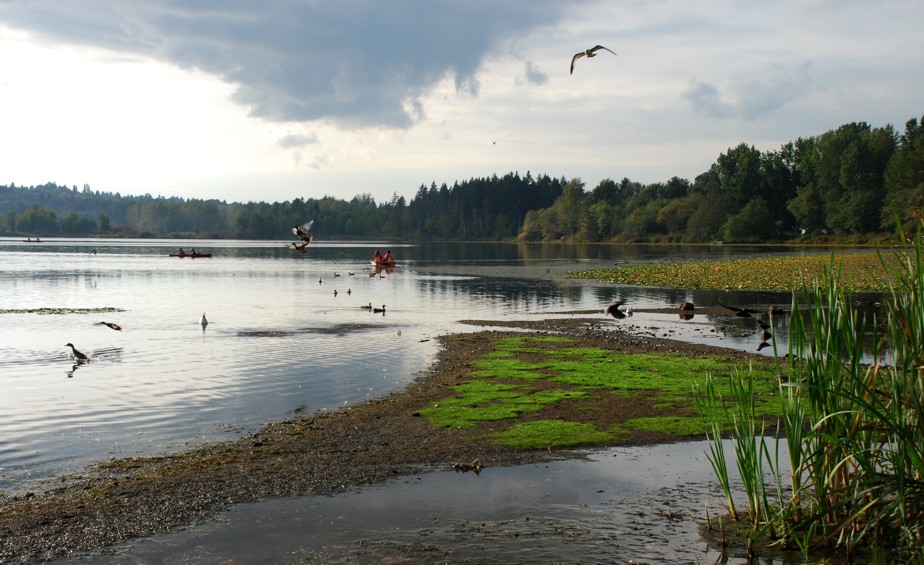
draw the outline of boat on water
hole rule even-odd
[[[171,257],[186,258],[186,257],[193,258],[208,258],[212,257],[212,253],[194,252],[186,252],[182,250],[170,253],[169,256]]]
[[[392,267],[396,266],[396,261],[392,259],[393,260],[386,260],[372,260],[369,264],[379,267]]]
[[[22,240],[22,242],[29,243],[44,243],[44,241],[39,238],[34,239],[30,238],[25,239],[27,240]]]

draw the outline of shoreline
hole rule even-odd
[[[437,429],[418,413],[420,408],[445,396],[450,388],[467,377],[471,363],[492,349],[495,340],[511,335],[566,335],[582,345],[605,347],[618,352],[668,352],[691,356],[715,353],[746,359],[757,357],[737,350],[629,334],[596,318],[580,317],[515,323],[509,329],[499,329],[496,321],[466,321],[471,325],[494,328],[438,337],[442,346],[433,364],[403,390],[341,410],[322,412],[264,426],[257,432],[235,440],[208,444],[185,452],[152,457],[113,459],[100,462],[79,476],[60,477],[60,485],[38,492],[0,499],[0,561],[48,560],[92,552],[129,539],[155,535],[210,519],[235,504],[293,496],[332,495],[400,476],[453,468],[453,464],[479,461],[488,468],[584,457],[596,449],[618,445],[644,445],[685,439],[650,433],[637,433],[609,445],[553,451],[549,450],[518,451],[488,442],[477,430]]]

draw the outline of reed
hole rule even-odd
[[[731,418],[737,463],[748,504],[748,514],[754,528],[778,543],[798,546],[805,554],[820,547],[852,555],[875,548],[889,560],[924,561],[924,331],[924,260],[922,256],[922,230],[920,225],[912,243],[899,254],[897,280],[883,302],[885,319],[862,320],[838,265],[832,260],[821,281],[804,282],[800,296],[793,295],[788,368],[779,385],[782,414],[778,435],[788,444],[787,472],[783,472],[780,443],[771,451],[749,403],[749,375],[739,375],[731,385],[736,406],[724,407],[718,398],[702,401],[713,421],[710,462],[717,474],[725,473],[719,484],[729,482],[723,459],[716,456],[721,418]],[[864,362],[864,345],[873,343],[874,362]],[[715,387],[708,384],[698,395],[715,395]],[[764,464],[774,484],[765,487]],[[723,485],[724,496],[730,501],[733,493]],[[767,493],[774,491],[778,500],[772,503]]]

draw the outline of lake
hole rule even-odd
[[[689,301],[699,304],[789,304],[789,294],[640,288],[564,278],[563,273],[632,262],[741,257],[768,253],[766,248],[737,246],[515,244],[501,243],[404,244],[384,242],[313,242],[303,257],[287,241],[51,240],[40,244],[0,239],[0,491],[14,493],[41,487],[57,475],[79,473],[87,465],[105,458],[151,455],[183,449],[208,441],[234,439],[270,422],[317,411],[335,409],[398,390],[423,373],[437,355],[437,335],[480,330],[459,320],[540,319],[564,316],[599,316],[600,323],[644,333],[749,350],[758,345],[753,324],[731,316],[698,316],[680,322],[676,313],[645,312]],[[602,315],[602,308],[619,298],[640,312],[628,320],[615,320]],[[369,261],[375,249],[392,249],[399,266],[386,271],[376,270]],[[211,258],[174,258],[167,255],[180,247],[213,253]],[[67,342],[91,357],[87,363],[76,363]],[[818,253],[819,249],[777,248],[772,253]],[[774,330],[785,352],[785,317]],[[103,321],[119,323],[122,332],[98,324]],[[79,309],[114,309],[106,312],[74,313]],[[378,314],[362,306],[385,307]],[[198,323],[204,313],[210,323],[204,327]]]

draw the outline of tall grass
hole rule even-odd
[[[722,429],[721,417],[732,422],[732,434],[751,521],[760,535],[769,535],[780,544],[800,546],[805,551],[821,546],[841,550],[849,555],[871,548],[888,548],[886,559],[924,561],[924,330],[924,261],[922,257],[922,231],[920,227],[912,245],[903,250],[898,281],[883,303],[885,319],[861,320],[838,267],[833,262],[821,281],[805,283],[799,297],[794,294],[787,373],[780,380],[781,421],[778,435],[788,442],[788,473],[783,473],[779,442],[772,453],[765,442],[763,426],[758,430],[750,401],[749,375],[740,375],[731,382],[734,404],[720,409],[714,386],[707,380],[702,407],[712,404],[713,431]],[[872,363],[864,361],[864,345],[872,341],[875,353]],[[722,438],[715,432],[708,437],[713,455]],[[727,470],[716,471],[721,483],[728,483]],[[880,328],[869,338],[864,334],[866,327]],[[775,485],[765,487],[767,468]],[[709,458],[714,470],[721,461],[714,456]],[[727,499],[732,496],[730,487],[722,486]],[[767,492],[775,492],[777,500],[771,501]]]

